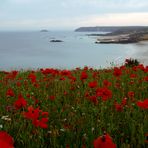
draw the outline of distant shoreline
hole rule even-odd
[[[119,34],[121,35],[109,35],[99,36],[97,37],[97,41],[94,43],[111,44],[109,43],[121,44],[136,43],[143,41],[148,41],[148,34],[146,35],[142,35],[139,37],[135,36],[137,35],[123,34]]]
[[[101,37],[103,38],[98,38],[96,42],[94,43],[100,43],[107,44],[114,43],[119,44],[136,43],[140,41],[148,40],[148,27],[146,26],[103,26],[99,27],[81,27],[75,30],[77,32],[94,31],[98,31],[109,32],[111,33],[101,34],[95,34],[97,33],[88,34],[86,35],[92,36],[96,36]]]

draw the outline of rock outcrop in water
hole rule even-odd
[[[50,40],[50,42],[64,42],[61,40],[56,40],[52,39],[54,40]]]
[[[44,29],[39,32],[48,32],[48,30]]]

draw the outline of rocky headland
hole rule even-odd
[[[81,27],[75,30],[77,32],[94,32],[96,33],[90,33],[86,35],[90,36],[94,36],[98,37],[96,42],[94,43],[102,43],[106,44],[113,43],[125,43],[123,44],[130,43],[134,43],[146,40],[148,40],[148,26],[106,26],[104,27]],[[95,32],[109,32],[107,33],[101,34]]]

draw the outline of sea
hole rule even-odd
[[[96,44],[97,36],[87,36],[92,32],[85,32],[63,31],[50,31],[46,32],[36,31],[0,31],[0,70],[10,70],[29,69],[48,68],[69,69],[73,69],[78,67],[82,68],[86,66],[98,69],[99,68],[107,68],[113,66],[117,66],[123,64],[125,59],[130,58],[135,58],[145,65],[148,65],[148,42],[145,41],[137,43],[123,44]],[[64,42],[49,42],[52,40],[61,40]],[[101,33],[100,31],[96,34]]]

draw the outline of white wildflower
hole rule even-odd
[[[6,120],[4,119],[10,117],[7,115],[6,116],[2,116],[1,119],[4,120]]]
[[[2,116],[1,119],[7,121],[11,121],[11,117],[10,119],[8,115],[5,116]]]
[[[53,132],[51,131],[46,132],[50,134]]]
[[[85,116],[85,113],[82,113],[82,116]]]
[[[67,121],[66,117],[63,121]]]
[[[65,132],[65,129],[60,129],[61,132]]]
[[[92,130],[92,133],[95,129],[93,126],[91,130]]]

